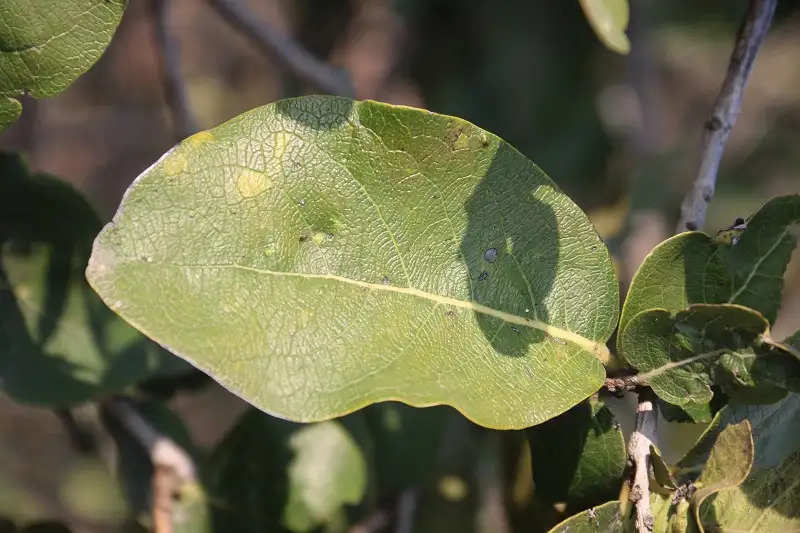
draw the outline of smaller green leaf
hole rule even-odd
[[[110,42],[127,4],[127,0],[60,0],[56,2],[49,0],[0,0],[0,70],[3,74],[0,78],[0,131],[15,121],[21,112],[21,104],[16,98],[27,92],[37,98],[52,96],[62,91],[96,62]]]
[[[747,223],[747,228],[741,235],[737,243],[732,246],[721,246],[719,250],[733,281],[733,290],[727,302],[735,303],[758,310],[773,324],[780,304],[783,281],[783,275],[797,241],[791,232],[791,226],[800,222],[800,195],[793,195],[774,198],[766,203]]]
[[[744,482],[748,475],[752,466],[754,458],[754,444],[751,431],[750,423],[745,420],[737,424],[730,425],[721,432],[713,447],[703,470],[699,478],[695,483],[697,489],[691,499],[697,523],[700,524],[699,511],[704,500],[713,494],[723,489],[737,486]]]
[[[733,403],[727,405],[718,412],[709,426],[689,451],[676,465],[683,470],[697,469],[705,463],[713,446],[722,430],[728,426],[746,420],[750,423],[755,445],[754,465],[762,470],[775,467],[800,446],[796,437],[800,432],[800,394],[789,394],[781,401],[767,405],[749,405]]]
[[[536,487],[546,487],[546,490],[538,491],[537,495],[549,502],[566,502],[568,511],[574,512],[612,498],[618,493],[627,458],[623,435],[611,411],[599,400],[587,400],[555,418],[526,430],[531,449],[534,482]]]
[[[744,531],[764,533],[800,532],[800,454],[798,450],[777,467],[766,470],[754,470],[743,484],[722,490],[707,499],[700,507],[699,519],[705,531]]]
[[[629,20],[629,9],[628,0],[579,0],[585,15],[598,37],[609,49],[622,54],[627,54],[630,50],[630,43],[625,33]]]
[[[214,452],[208,467],[207,477],[212,499],[216,506],[214,524],[224,524],[224,530],[233,532],[268,531],[284,528],[294,532],[304,532],[341,519],[344,506],[358,504],[364,495],[367,481],[367,467],[360,448],[342,423],[334,421],[303,425],[287,422],[251,409],[239,422]]]
[[[625,521],[619,516],[620,501],[614,500],[586,510],[568,518],[549,530],[549,533],[601,533],[622,531],[625,525]]]
[[[777,401],[784,393],[777,393],[771,384],[758,382],[750,372],[751,365],[742,361],[753,360],[758,356],[756,349],[761,343],[762,335],[768,332],[768,322],[757,312],[740,306],[727,304],[713,305],[697,304],[675,314],[663,309],[646,310],[636,315],[625,329],[621,343],[629,363],[639,370],[639,383],[650,385],[661,399],[682,407],[687,406],[693,409],[712,400],[712,382],[721,385],[727,394],[752,401]]]
[[[650,449],[650,454],[655,481],[663,488],[669,490],[673,490],[677,488],[677,484],[673,477],[669,467],[666,463],[661,454],[660,450],[651,444]]]
[[[642,263],[632,281],[622,310],[619,326],[618,347],[622,352],[620,341],[629,322],[640,312],[652,308],[662,308],[675,313],[693,304],[733,303],[749,307],[762,313],[770,323],[774,322],[780,304],[784,273],[796,241],[791,233],[791,226],[800,222],[800,194],[773,198],[748,220],[746,228],[738,235],[738,239],[727,242],[715,239],[701,232],[686,232],[666,240],[654,248]]]

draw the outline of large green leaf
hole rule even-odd
[[[308,425],[293,424],[253,410],[246,414],[218,447],[210,460],[206,477],[213,497],[215,530],[238,532],[289,530],[295,532],[305,532],[326,524],[343,521],[343,506],[358,504],[365,493],[368,470],[361,450],[347,429],[338,420]]]
[[[699,519],[706,531],[724,531],[735,532],[742,531],[764,533],[800,533],[800,451],[796,451],[777,467],[766,470],[754,470],[743,484],[720,491],[708,498],[700,508]]]
[[[566,502],[568,511],[575,512],[615,497],[619,491],[627,459],[624,439],[620,428],[611,412],[602,402],[592,400],[583,402],[555,418],[527,430],[531,448],[534,481],[536,487],[545,487],[537,494],[549,502]]]
[[[623,333],[620,343],[628,361],[639,371],[637,378],[640,383],[650,385],[659,397],[668,402],[691,410],[711,401],[713,393],[710,385],[715,384],[731,397],[751,403],[767,403],[777,401],[786,394],[785,389],[776,385],[776,375],[788,382],[796,373],[800,375],[800,366],[791,356],[763,348],[762,336],[768,335],[769,325],[761,314],[745,307],[729,304],[708,305],[699,303],[673,315],[665,309],[652,309],[641,312],[631,320]]]
[[[759,311],[773,324],[780,304],[784,272],[796,243],[789,228],[800,221],[800,195],[793,195],[774,198],[765,204],[747,223],[746,229],[739,234],[736,239],[711,237],[699,232],[682,233],[663,242],[653,249],[643,262],[633,279],[620,318],[619,330],[622,335],[631,319],[643,310],[659,307],[674,312],[698,303],[731,303],[743,305]]]
[[[619,53],[626,54],[630,51],[630,43],[625,33],[629,20],[629,7],[628,0],[579,0],[585,15],[600,40],[610,49]]]
[[[0,131],[17,119],[21,111],[21,104],[15,98],[25,93],[40,98],[54,95],[62,91],[96,62],[110,42],[127,4],[127,0],[0,0],[0,109]]]
[[[463,120],[418,109],[329,97],[307,97],[278,102],[246,113],[214,129],[191,136],[148,169],[131,185],[114,219],[97,238],[87,272],[89,281],[106,303],[128,321],[263,410],[299,421],[323,420],[378,401],[394,399],[418,406],[448,403],[483,426],[518,429],[544,421],[578,403],[601,387],[608,351],[604,344],[617,321],[618,288],[608,251],[581,210],[535,165],[499,138]]]
[[[0,376],[3,390],[17,400],[50,405],[67,405],[86,400],[108,392],[120,390],[154,373],[181,370],[175,359],[110,312],[90,289],[83,276],[93,237],[101,226],[91,208],[75,190],[57,179],[44,175],[30,175],[19,156],[0,152]]]

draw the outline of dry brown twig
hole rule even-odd
[[[677,232],[702,229],[705,223],[707,206],[714,194],[718,168],[724,152],[726,142],[740,111],[743,92],[755,58],[771,23],[778,0],[751,0],[746,15],[739,29],[724,82],[715,102],[710,118],[705,124],[701,161],[697,176],[691,188],[687,193],[682,204],[680,219],[677,228]]]

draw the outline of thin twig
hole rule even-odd
[[[247,36],[266,53],[275,58],[299,78],[328,93],[345,96],[353,96],[353,89],[346,71],[339,69],[319,60],[294,40],[282,34],[266,23],[256,20],[255,16],[237,0],[209,0],[211,6],[229,23]]]
[[[644,389],[639,394],[636,419],[636,428],[630,438],[628,445],[628,454],[633,466],[633,479],[629,499],[634,503],[636,512],[636,532],[641,533],[653,532],[654,520],[650,506],[649,476],[651,466],[650,447],[656,439],[657,412],[650,389]]]
[[[154,528],[154,533],[173,533],[172,515],[172,507],[175,495],[183,484],[197,480],[193,461],[189,455],[172,440],[159,432],[134,409],[131,404],[122,399],[115,398],[107,402],[105,406],[108,413],[116,418],[120,423],[147,451],[153,467],[152,490],[152,508]]]
[[[156,33],[156,42],[160,53],[158,54],[165,93],[165,99],[171,115],[175,136],[178,140],[185,138],[197,131],[196,122],[190,110],[186,89],[180,71],[179,46],[177,41],[168,29],[169,23],[169,0],[151,0],[149,4]]]
[[[730,59],[727,74],[713,108],[710,119],[705,123],[705,129],[701,161],[697,176],[691,188],[687,193],[682,204],[681,215],[677,228],[678,232],[700,229],[704,227],[707,207],[714,193],[717,174],[727,139],[734,125],[740,110],[743,91],[755,58],[770,25],[778,0],[751,0],[745,17],[737,34],[736,43]]]

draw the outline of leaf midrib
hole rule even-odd
[[[401,287],[393,285],[372,283],[333,274],[323,274],[277,271],[236,264],[217,264],[199,265],[177,264],[162,264],[162,266],[170,266],[184,268],[210,268],[229,269],[247,271],[262,275],[334,281],[374,290],[403,294],[427,300],[436,303],[473,311],[500,319],[506,322],[539,330],[548,335],[574,344],[598,358],[604,365],[608,365],[610,360],[610,352],[603,342],[596,341],[582,336],[574,332],[534,319],[524,317],[492,308],[474,301],[462,300],[421,290],[413,287]]]
[[[748,286],[766,258],[768,257],[775,251],[789,231],[787,226],[765,254],[761,255],[743,283],[736,292],[732,294],[728,300],[728,303],[734,303],[741,295]]]

